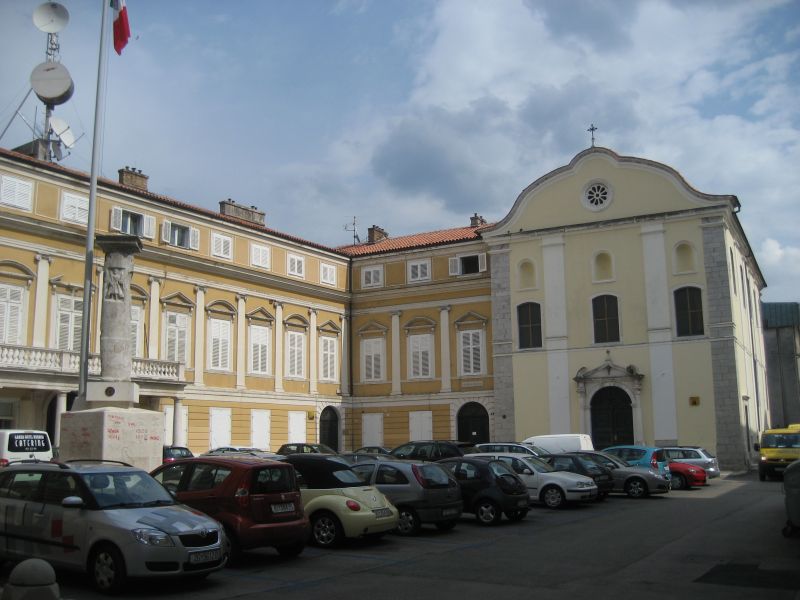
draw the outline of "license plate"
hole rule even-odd
[[[450,508],[446,509],[442,509],[442,516],[444,517],[453,516],[457,516],[461,513],[460,512],[457,508]]]
[[[387,517],[391,516],[392,512],[391,509],[387,508],[381,508],[379,509],[374,509],[373,512],[375,516],[380,518],[383,517]]]
[[[221,556],[221,549],[212,550],[190,553],[189,556],[189,562],[193,564],[205,563],[219,560]]]
[[[290,512],[294,511],[294,504],[290,502],[290,503],[271,504],[271,509],[273,513],[283,513]]]
[[[526,500],[518,500],[517,505],[519,507],[527,507],[528,505],[528,501]]]

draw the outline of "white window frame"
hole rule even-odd
[[[267,409],[251,409],[251,419],[250,417],[251,427],[250,442],[251,446],[264,450],[269,451],[271,444],[271,410]],[[260,440],[258,434],[261,432],[265,433],[265,440]]]
[[[428,257],[427,259],[407,260],[407,281],[410,283],[416,282],[431,281],[431,261]],[[421,274],[423,270],[425,274]]]
[[[294,331],[290,330],[285,332],[285,377],[292,379],[306,379],[306,333],[302,331]],[[298,351],[300,356],[295,355]]]
[[[376,265],[372,266],[362,267],[361,272],[361,288],[374,288],[383,287],[384,283],[384,269],[383,265]]]
[[[250,245],[250,264],[253,266],[269,270],[271,265],[271,250],[268,246],[252,243]]]
[[[212,232],[211,237],[211,246],[210,248],[212,256],[228,260],[232,260],[233,256],[233,237],[216,232]]]
[[[165,219],[162,224],[162,242],[175,247],[193,250],[199,250],[199,229],[179,223],[174,223]],[[178,244],[176,239],[174,239],[173,234],[177,227],[187,231],[187,245]]]
[[[480,376],[486,374],[485,355],[485,339],[484,330],[480,329],[466,329],[459,331],[459,371],[462,376]],[[477,351],[479,364],[477,369],[474,368],[474,352]],[[465,361],[465,351],[470,351],[470,359],[468,365]],[[465,345],[467,335],[471,338],[469,341],[469,348]],[[476,333],[478,337],[477,345],[472,342]]]
[[[384,337],[361,338],[361,382],[368,383],[383,382],[386,380],[385,365],[386,345]],[[378,373],[375,372],[376,358],[377,355],[377,359]],[[369,377],[367,367],[370,362]]]
[[[191,316],[185,313],[174,311],[165,311],[163,316],[162,349],[162,355],[164,360],[183,364],[187,364],[187,360],[189,353],[190,327]],[[169,350],[169,338],[171,329],[176,330],[176,338],[175,355],[171,356]],[[180,356],[180,347],[178,335],[182,330],[183,334],[183,357]],[[171,316],[175,316],[176,323],[174,325],[169,322]],[[185,327],[181,327],[179,321],[185,320]]]
[[[0,344],[17,345],[23,345],[26,320],[26,288],[7,284],[0,284]]]
[[[152,240],[155,236],[156,226],[156,221],[154,216],[148,215],[119,206],[114,206],[111,211],[110,230],[117,231],[130,235],[136,235],[140,237]],[[130,222],[132,216],[138,216],[141,220],[142,225],[141,234],[131,230]],[[128,226],[124,226],[126,222],[125,215],[129,215],[127,220]]]
[[[434,336],[430,333],[412,334],[407,337],[408,355],[408,379],[429,379],[434,377],[435,370],[434,363]],[[427,354],[427,367],[424,359]]]
[[[66,191],[62,191],[60,207],[60,219],[67,222],[87,225],[88,221],[88,213],[89,203],[88,198]]]
[[[82,315],[82,297],[61,294],[57,294],[54,307],[56,313],[54,320],[54,348],[64,351],[72,352],[76,352],[80,351],[80,347]],[[69,332],[66,344],[62,343],[61,328],[62,314],[68,315],[68,324]],[[72,305],[70,310],[62,310],[62,302],[68,302]],[[75,306],[80,302],[81,308],[76,309]]]
[[[375,412],[362,413],[362,446],[383,446],[384,442],[384,414]]]
[[[142,339],[143,325],[144,307],[138,304],[131,304],[131,356],[135,358],[142,358]]]
[[[301,278],[305,278],[305,257],[295,254],[287,253],[287,261],[286,266],[288,275]]]
[[[433,438],[432,429],[433,424],[432,411],[411,411],[408,413],[409,417],[409,440],[429,440]]]
[[[33,182],[7,175],[0,175],[0,204],[22,210],[32,212],[32,200]]]
[[[272,370],[271,367],[271,356],[272,352],[271,347],[272,331],[269,325],[255,323],[251,323],[249,327],[249,340],[248,373],[256,375],[270,375]],[[256,363],[257,358],[262,358],[263,354],[263,360],[258,360],[258,369]],[[265,365],[263,370],[260,368],[261,362]],[[256,338],[266,338],[260,340]]]
[[[223,371],[227,372],[231,371],[231,362],[233,330],[231,319],[210,317],[208,320],[208,330],[207,334],[208,346],[207,358],[208,358],[207,369],[213,371]],[[215,347],[215,343],[219,344],[218,349],[218,353]]]
[[[319,375],[320,381],[333,382],[338,382],[338,353],[339,341],[337,337],[326,335],[319,336]]]
[[[334,286],[336,285],[336,272],[337,270],[335,265],[329,263],[321,262],[320,265],[320,282],[323,284]]]
[[[487,271],[487,258],[486,253],[476,253],[470,253],[460,254],[455,257],[449,258],[449,276],[474,275],[477,273],[463,273],[463,259],[477,256],[478,262],[478,274]]]
[[[209,407],[209,448],[214,449],[211,447],[229,446],[231,443],[232,430],[231,415],[231,409],[227,408]]]

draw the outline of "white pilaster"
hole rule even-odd
[[[206,287],[195,286],[196,300],[194,342],[194,381],[195,385],[204,385],[204,369],[205,359],[204,346],[206,325],[205,322],[205,295]]]
[[[98,300],[96,305],[95,328],[94,351],[99,353],[100,349],[100,343],[102,320],[102,293],[97,295]],[[97,290],[103,291],[104,282],[104,272],[102,267],[96,267],[97,277]],[[94,298],[94,293],[89,297]]]
[[[60,428],[62,415],[67,411],[67,392],[58,392],[56,399],[56,407],[54,425],[54,437],[52,443],[56,447],[60,446]]]
[[[51,257],[37,254],[35,257],[37,264],[34,309],[34,319],[32,344],[36,347],[46,347],[47,317],[49,293],[48,292],[50,265],[52,261]]]
[[[548,391],[550,422],[550,433],[554,434],[571,432],[570,404],[570,378],[567,348],[567,297],[565,275],[565,241],[563,235],[559,234],[543,238],[542,242],[545,300],[544,313],[545,347],[547,351],[548,373]]]
[[[342,396],[348,395],[349,390],[349,354],[347,350],[348,346],[348,321],[347,317],[342,317],[341,324],[341,331],[340,370],[340,391]]]
[[[173,435],[172,437],[174,446],[186,446],[186,441],[183,435],[184,430],[182,420],[182,402],[180,398],[176,397],[173,400]]]
[[[309,355],[309,392],[315,395],[318,391],[318,342],[317,319],[317,312],[314,308],[309,310],[310,322],[310,330],[308,335]]]
[[[274,380],[275,392],[283,392],[283,339],[284,335],[283,324],[283,304],[279,302],[275,302],[275,350],[274,354],[275,360]]]
[[[397,395],[401,394],[401,372],[400,349],[400,327],[399,323],[401,311],[394,311],[391,316],[391,334],[392,356],[391,387],[391,395]]]
[[[441,392],[451,392],[451,371],[450,348],[450,333],[449,318],[450,306],[440,307],[440,325],[441,365]]]
[[[159,358],[160,316],[161,312],[160,308],[160,280],[154,277],[149,277],[149,283],[150,287],[149,292],[149,303],[148,334],[148,358],[154,360]]]
[[[245,373],[247,360],[246,343],[246,298],[242,295],[237,295],[237,334],[236,357],[236,385],[238,389],[245,389]]]

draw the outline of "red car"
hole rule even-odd
[[[673,461],[668,464],[671,476],[671,489],[674,490],[688,489],[693,487],[706,485],[707,479],[706,471],[702,468],[691,464]]]

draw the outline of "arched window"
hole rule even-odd
[[[620,342],[619,329],[618,304],[617,297],[612,295],[603,295],[595,297],[592,301],[594,328],[594,343],[601,343]]]
[[[675,310],[677,329],[677,336],[695,336],[704,334],[703,316],[701,290],[695,287],[684,287],[674,291]]]
[[[614,279],[614,274],[613,261],[611,255],[607,252],[600,252],[594,257],[593,270],[593,281],[608,281]]]
[[[529,348],[542,348],[542,333],[541,308],[538,303],[530,302],[518,305],[517,310],[518,314],[519,346],[520,349]]]
[[[674,262],[674,273],[688,273],[696,271],[695,262],[694,250],[690,244],[686,243],[680,243],[675,247]]]
[[[518,266],[518,281],[520,289],[532,288],[536,287],[536,271],[533,262],[529,260],[525,260]]]

